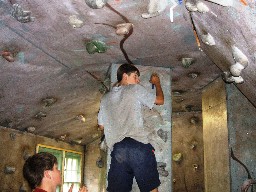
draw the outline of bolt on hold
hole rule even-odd
[[[41,120],[43,120],[41,119],[47,116],[46,113],[39,111],[41,112],[38,112],[35,116],[36,119]]]
[[[194,171],[197,171],[199,167],[199,165],[197,164],[193,164],[193,167]]]
[[[4,173],[7,174],[11,174],[15,172],[16,170],[16,168],[14,168],[16,167],[6,166],[4,170]]]
[[[192,72],[188,74],[188,78],[189,77],[193,79],[196,79],[199,75],[200,74],[196,72]]]
[[[81,115],[78,115],[74,118],[77,120],[84,123],[86,120],[83,114],[79,114]]]
[[[10,134],[10,139],[13,140],[17,139],[16,138],[16,133],[10,133],[9,136]]]
[[[47,98],[43,98],[41,101],[45,107],[47,107],[52,106],[55,102],[56,104],[57,99],[53,97],[45,97]]]
[[[12,15],[16,20],[22,23],[26,23],[29,22],[34,21],[35,17],[31,17],[31,13],[30,11],[26,11],[22,9],[21,5],[17,4],[13,4],[13,8]]]

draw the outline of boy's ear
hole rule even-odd
[[[126,80],[128,75],[127,73],[123,73],[122,80]]]
[[[44,177],[50,179],[51,179],[51,175],[50,170],[45,170],[44,173]]]

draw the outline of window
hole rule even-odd
[[[81,155],[73,153],[67,152],[65,156],[64,176],[63,192],[68,191],[68,190],[72,183],[74,183],[74,186],[73,191],[78,191],[80,186],[81,180]]]
[[[48,152],[56,156],[58,163],[58,168],[62,173],[62,177],[63,185],[57,188],[56,192],[68,192],[69,187],[70,189],[71,184],[75,184],[74,185],[73,191],[78,191],[81,183],[81,178],[82,176],[81,171],[82,167],[81,165],[82,157],[82,153],[58,148],[47,146],[39,144],[37,147],[37,153],[40,152]]]

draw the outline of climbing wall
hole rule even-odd
[[[234,84],[226,85],[227,95],[228,122],[229,130],[229,141],[230,151],[232,147],[234,156],[230,158],[231,187],[231,191],[239,191],[242,187],[245,188],[246,186],[246,181],[250,181],[250,179],[256,180],[256,168],[255,164],[256,154],[255,150],[256,146],[255,137],[256,139],[255,129],[256,121],[255,117],[256,113],[256,108],[249,101],[239,90]],[[254,183],[253,188],[251,186],[248,190],[248,192],[256,192],[256,186]]]
[[[161,184],[158,191],[172,191],[172,172],[171,161],[172,157],[171,146],[171,79],[170,72],[171,72],[169,68],[164,68],[144,66],[139,66],[135,65],[140,71],[140,76],[141,84],[146,87],[146,89],[155,93],[155,89],[152,89],[152,86],[149,82],[150,77],[153,72],[158,73],[161,83],[165,98],[165,103],[161,106],[156,106],[151,110],[144,110],[144,121],[145,125],[151,132],[150,138],[151,140],[151,144],[154,146],[155,150],[156,159],[158,163],[158,169],[160,177]],[[111,82],[113,85],[116,81],[116,74],[117,68],[121,65],[117,64],[113,64],[111,70]],[[137,184],[135,180],[134,180],[132,192],[138,192],[140,191]],[[110,155],[108,155],[108,169],[110,165]]]
[[[201,111],[189,111],[185,112],[172,112],[172,172],[173,192],[204,192],[204,163],[203,138],[202,115]]]

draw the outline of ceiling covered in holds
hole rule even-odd
[[[168,0],[141,0],[137,1],[125,0],[79,0],[45,1],[0,0],[0,53],[0,125],[9,128],[15,129],[79,144],[87,144],[100,137],[100,133],[97,129],[97,116],[100,98],[109,88],[109,76],[111,64],[128,62],[137,65],[141,65],[168,68],[172,68],[172,96],[173,112],[196,111],[201,111],[201,91],[210,83],[221,76],[226,83],[234,83],[255,107],[256,105],[256,67],[255,63],[256,53],[255,1],[251,0],[216,1]]]

